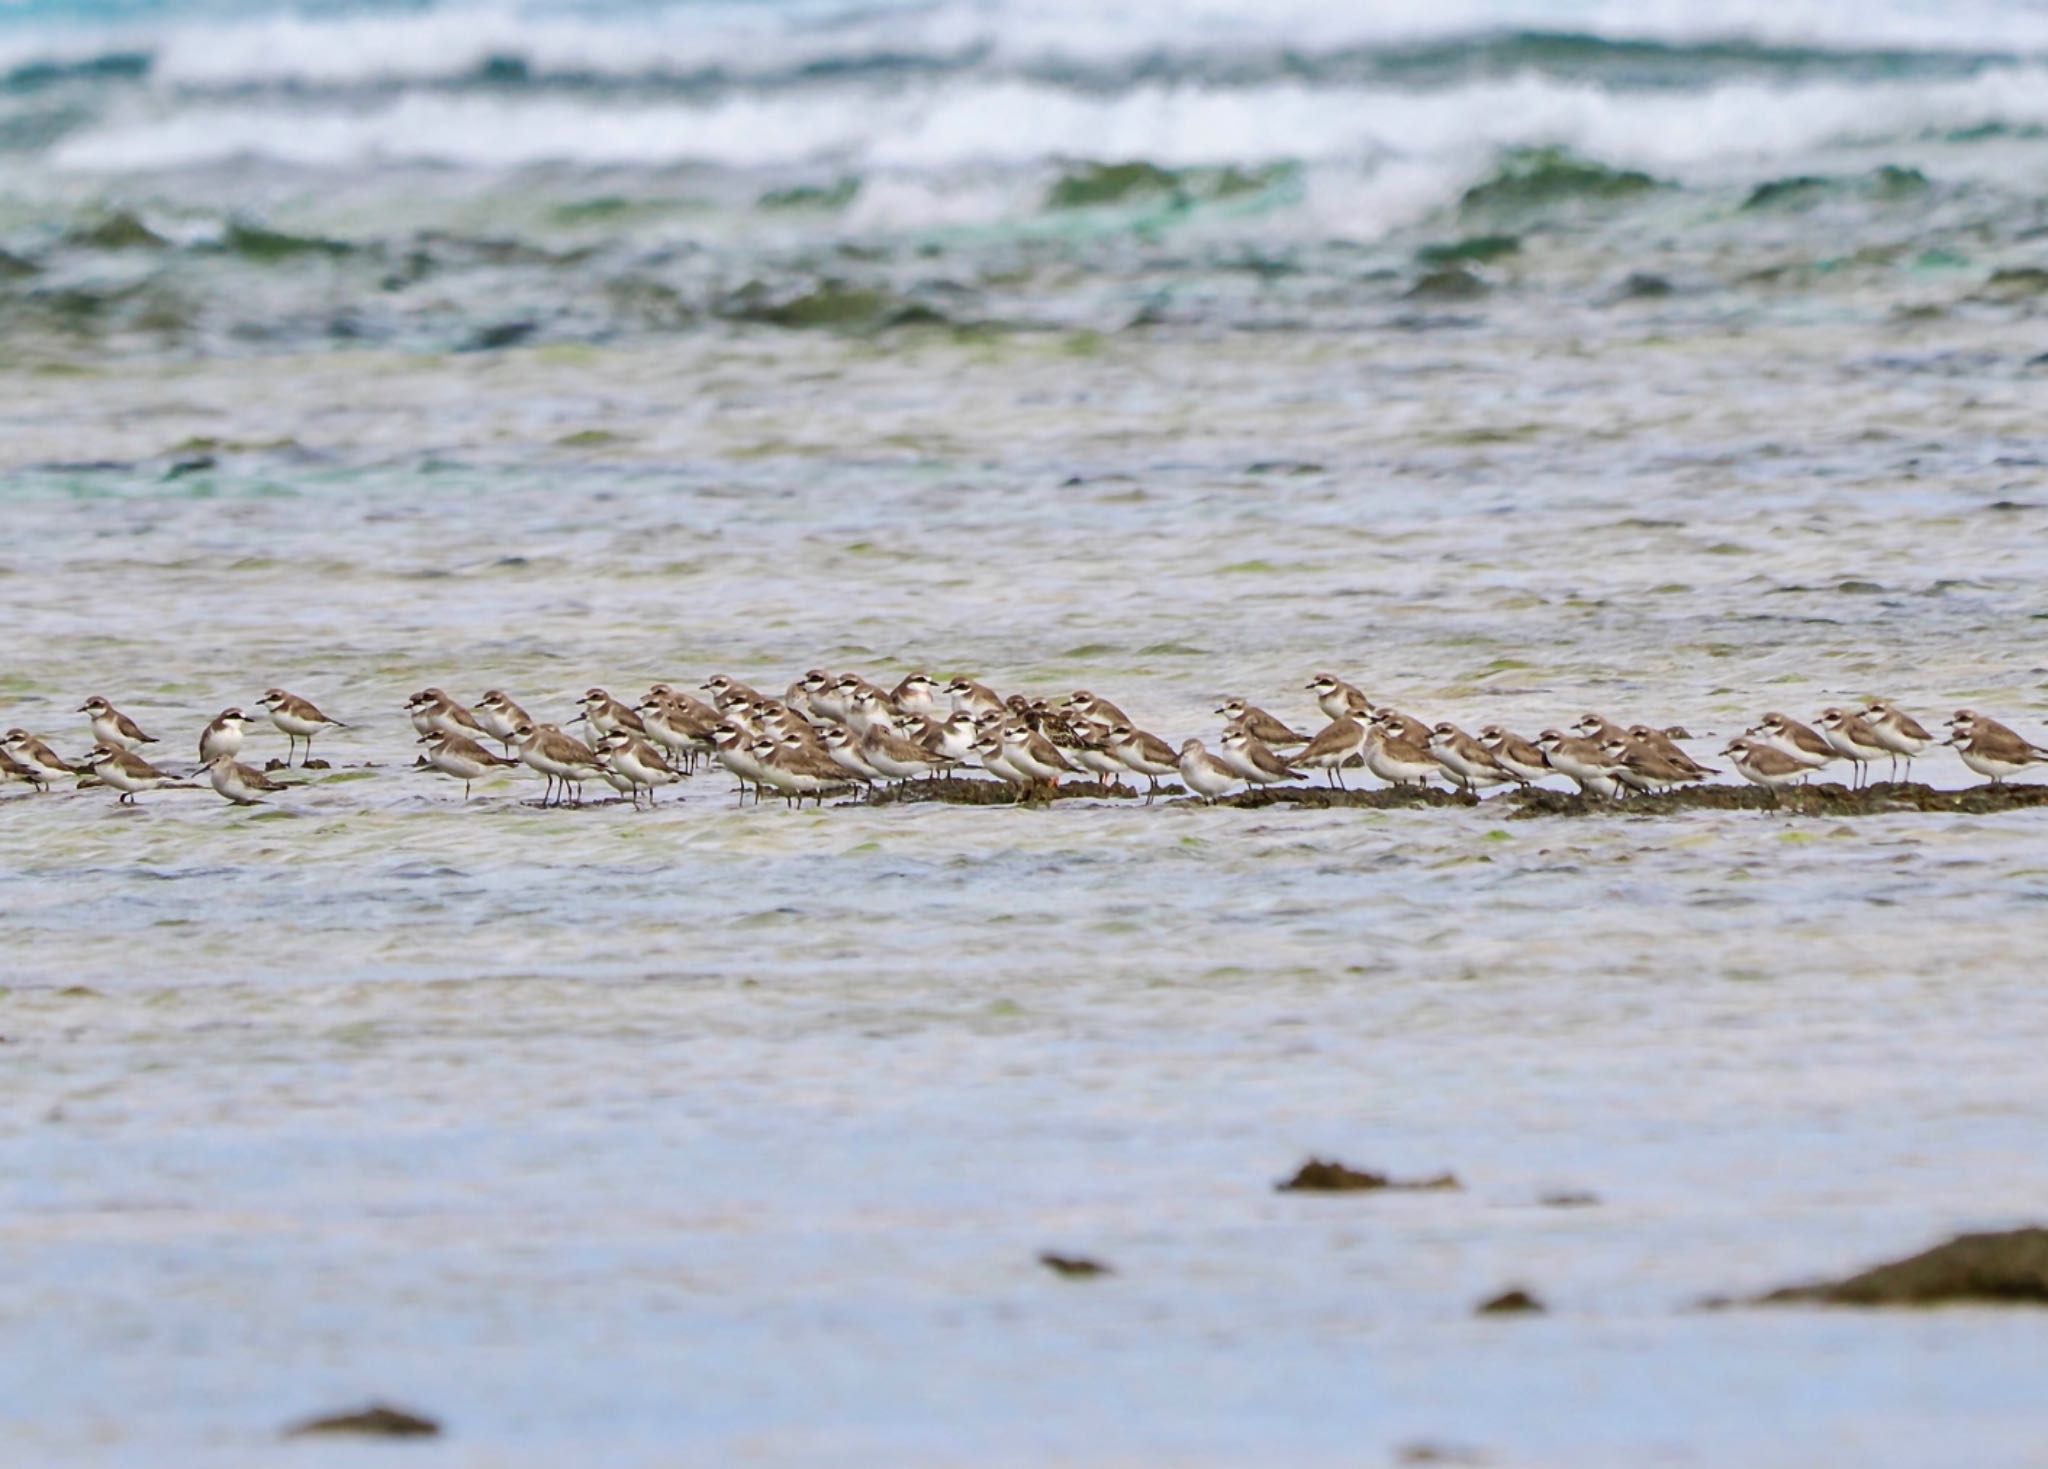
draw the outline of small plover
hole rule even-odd
[[[1635,724],[1628,729],[1627,737],[1639,746],[1645,747],[1681,768],[1703,776],[1716,773],[1691,757],[1676,742],[1679,737],[1691,737],[1680,727],[1657,728],[1643,724]]]
[[[225,710],[206,726],[201,735],[198,748],[200,764],[203,768],[221,756],[233,757],[239,754],[245,740],[247,716],[239,707],[232,707]]]
[[[1344,767],[1354,762],[1362,762],[1368,735],[1366,727],[1356,715],[1344,714],[1335,717],[1309,741],[1306,747],[1289,757],[1288,763],[1296,769],[1308,771],[1319,770],[1325,774],[1326,780],[1333,788],[1346,788],[1342,772]]]
[[[1165,740],[1149,732],[1137,729],[1125,722],[1111,727],[1108,738],[1108,749],[1136,774],[1144,775],[1148,780],[1147,804],[1157,795],[1159,778],[1179,771],[1178,755]]]
[[[642,720],[631,708],[602,688],[592,687],[577,703],[582,712],[577,719],[587,722],[597,737],[607,736],[621,729],[643,736],[646,732]]]
[[[539,725],[523,724],[513,731],[513,738],[524,762],[544,775],[546,782],[541,805],[572,799],[575,804],[581,804],[581,784],[602,774],[594,750],[552,724],[544,723]]]
[[[1242,728],[1269,746],[1278,749],[1307,744],[1309,737],[1292,729],[1273,715],[1241,698],[1232,696],[1214,710],[1232,724]]]
[[[494,689],[486,692],[474,709],[478,721],[489,735],[503,744],[508,754],[512,748],[514,731],[521,725],[535,723],[525,710],[502,691]]]
[[[616,776],[626,781],[627,789],[624,793],[637,805],[643,791],[651,808],[656,802],[656,792],[660,786],[678,783],[683,777],[670,766],[656,747],[643,736],[623,727],[603,735],[595,753],[608,776]]]
[[[463,781],[465,802],[469,799],[473,782],[495,769],[518,768],[522,762],[490,753],[474,740],[462,735],[438,730],[421,741],[428,747],[419,764]]]
[[[1180,749],[1177,763],[1179,771],[1188,788],[1211,805],[1244,780],[1241,774],[1207,751],[1199,737],[1186,740]]]
[[[1599,741],[1590,738],[1569,736],[1556,729],[1545,729],[1535,742],[1553,768],[1574,782],[1582,795],[1596,795],[1608,800],[1619,799],[1626,793],[1617,775],[1619,762],[1607,754]]]
[[[1219,760],[1235,771],[1251,786],[1264,787],[1305,778],[1305,772],[1296,769],[1250,732],[1240,727],[1233,727],[1222,737]]]
[[[476,716],[441,689],[429,687],[414,695],[407,703],[406,708],[416,733],[423,736],[438,732],[469,739],[483,737],[487,732]]]
[[[1910,780],[1912,761],[1933,743],[1933,736],[1915,720],[1887,700],[1873,698],[1862,712],[1871,734],[1893,756],[1892,775],[1896,780],[1900,760],[1904,762],[1906,779]]]
[[[1116,705],[1086,689],[1072,691],[1065,704],[1082,718],[1099,726],[1109,727],[1133,723]]]
[[[1379,706],[1369,718],[1369,723],[1379,725],[1389,736],[1397,738],[1426,751],[1432,732],[1432,728],[1421,720],[1386,706]]]
[[[1494,723],[1480,729],[1478,738],[1500,766],[1526,787],[1558,772],[1553,770],[1544,751],[1535,744]]]
[[[1428,750],[1449,773],[1449,778],[1468,794],[1475,794],[1478,787],[1498,785],[1516,780],[1478,740],[1451,722],[1443,720],[1433,728]]]
[[[1004,712],[1005,707],[1002,700],[990,689],[971,678],[960,676],[953,679],[946,687],[952,708],[978,717],[991,712]]]
[[[1003,731],[1003,755],[1011,765],[1043,787],[1048,794],[1056,788],[1060,775],[1075,773],[1077,768],[1062,755],[1045,734],[1027,727],[1012,726]]]
[[[1817,769],[1838,758],[1832,746],[1810,727],[1780,712],[1767,712],[1753,727],[1744,732],[1749,737],[1756,738],[1807,766],[1809,770]]]
[[[1774,800],[1782,787],[1807,780],[1813,767],[1756,737],[1743,736],[1732,739],[1722,752],[1744,779],[1772,792]]]
[[[1867,783],[1869,764],[1891,754],[1861,718],[1839,707],[1828,707],[1817,720],[1820,735],[1835,751],[1852,762],[1854,772],[1852,788]]]
[[[134,750],[144,745],[158,742],[155,736],[147,734],[130,718],[121,712],[102,696],[92,696],[77,711],[89,715],[91,731],[98,745],[110,749]]]
[[[5,750],[23,770],[26,778],[42,793],[58,781],[74,778],[87,772],[80,766],[76,766],[60,758],[43,742],[24,729],[16,728],[8,731],[4,743]]]
[[[907,713],[934,716],[941,712],[938,698],[940,691],[939,685],[926,672],[918,671],[907,675],[889,694],[896,707]]]
[[[859,738],[859,754],[883,778],[899,781],[935,774],[949,763],[946,758],[914,740],[906,738],[877,723]]]
[[[1328,673],[1321,673],[1314,676],[1306,686],[1307,690],[1315,695],[1318,706],[1330,720],[1348,717],[1363,722],[1375,712],[1374,707],[1364,693],[1354,686]]]
[[[826,751],[854,780],[870,787],[875,782],[886,778],[878,768],[867,759],[861,747],[862,741],[843,725],[835,725],[825,731],[823,740]]]
[[[712,692],[714,705],[723,712],[735,701],[744,700],[753,703],[764,702],[764,696],[752,688],[737,681],[722,673],[717,673],[707,679],[701,687],[705,690]]]
[[[314,735],[327,728],[347,728],[345,724],[324,714],[308,700],[277,688],[268,689],[258,702],[268,710],[273,725],[288,736],[287,766],[291,763],[297,744],[304,741],[306,760],[311,759],[311,742]]]
[[[1364,751],[1365,766],[1375,775],[1393,785],[1426,785],[1431,777],[1447,777],[1447,771],[1426,744],[1409,739],[1403,731],[1403,717],[1383,708],[1373,716],[1368,726],[1368,738]]]
[[[210,758],[203,767],[214,790],[225,799],[236,805],[253,805],[262,803],[264,795],[287,790],[287,786],[271,779],[267,774],[237,762],[232,754],[222,753]]]
[[[107,785],[121,792],[118,803],[133,805],[138,792],[174,787],[189,788],[189,783],[159,769],[133,751],[99,744],[85,758],[85,765]]]
[[[2048,762],[2048,749],[2036,746],[2005,725],[1969,710],[1962,710],[1949,722],[1953,732],[1945,743],[1955,746],[1964,764],[1976,773],[1986,776],[1995,786],[2032,765]]]
[[[1657,793],[1678,785],[1696,782],[1718,772],[1710,768],[1689,766],[1673,760],[1653,749],[1624,735],[1604,742],[1601,748],[1615,764],[1614,776],[1625,786],[1646,794]]]

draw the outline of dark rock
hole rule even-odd
[[[1396,1180],[1386,1175],[1355,1170],[1337,1161],[1311,1158],[1291,1178],[1275,1184],[1276,1191],[1336,1192],[1373,1191],[1445,1191],[1461,1189],[1461,1185],[1454,1175],[1448,1173],[1429,1178],[1410,1180]]]
[[[1087,1257],[1063,1255],[1051,1252],[1042,1252],[1038,1257],[1039,1263],[1064,1279],[1088,1279],[1113,1274],[1113,1269],[1104,1263]]]
[[[1526,1290],[1515,1287],[1481,1303],[1476,1309],[1475,1314],[1487,1315],[1544,1314],[1547,1309],[1540,1300]]]
[[[1460,301],[1479,299],[1489,293],[1490,287],[1476,274],[1462,267],[1454,266],[1431,271],[1416,281],[1404,295],[1411,300]]]
[[[399,1438],[433,1437],[440,1434],[441,1426],[432,1419],[383,1404],[372,1404],[362,1410],[310,1419],[288,1427],[283,1435],[288,1438],[321,1435],[356,1435],[368,1437]]]
[[[1663,276],[1647,272],[1631,272],[1615,292],[1615,300],[1634,300],[1661,299],[1672,295],[1675,289],[1672,283]]]
[[[470,352],[499,350],[520,344],[532,337],[539,329],[539,323],[532,320],[517,320],[495,324],[482,328],[471,336],[459,350]]]
[[[1562,1208],[1585,1207],[1597,1206],[1600,1202],[1598,1196],[1590,1192],[1580,1191],[1559,1191],[1544,1194],[1538,1201],[1545,1207]]]
[[[160,249],[167,246],[168,240],[149,227],[132,211],[120,210],[108,214],[90,223],[74,227],[66,236],[66,243],[78,247],[107,250],[133,249],[137,248]]]
[[[1959,1304],[2013,1304],[2048,1305],[2048,1228],[2036,1227],[1962,1235],[1908,1258],[1866,1270],[1837,1281],[1781,1288],[1756,1298],[1757,1303],[1813,1303],[1866,1307]]]

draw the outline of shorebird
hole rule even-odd
[[[1778,791],[1785,786],[1804,781],[1810,774],[1812,767],[1758,738],[1744,736],[1733,739],[1722,751],[1745,780],[1770,790],[1775,804]]]
[[[1818,732],[1780,712],[1771,711],[1745,732],[1747,736],[1757,739],[1806,766],[1810,772],[1837,759],[1836,751]]]
[[[1262,787],[1303,779],[1305,773],[1296,769],[1243,727],[1233,727],[1222,737],[1219,761],[1233,770],[1251,786]]]
[[[1822,738],[1838,753],[1852,762],[1854,769],[1852,788],[1865,784],[1868,777],[1867,767],[1870,763],[1891,753],[1879,740],[1867,724],[1858,716],[1838,707],[1830,707],[1823,712],[1817,722]]]
[[[917,777],[935,774],[950,763],[946,757],[911,739],[898,735],[894,731],[877,724],[858,740],[859,756],[881,777],[896,781],[906,781]]]
[[[1157,796],[1159,777],[1179,772],[1179,760],[1173,748],[1159,736],[1136,728],[1126,723],[1121,723],[1111,728],[1108,738],[1110,751],[1136,774],[1145,776],[1148,780],[1147,805]]]
[[[1448,720],[1434,726],[1427,751],[1449,772],[1450,779],[1468,794],[1476,794],[1475,787],[1496,785],[1514,781],[1515,777],[1497,762],[1492,755],[1478,740]]]
[[[833,725],[824,732],[823,741],[826,751],[847,773],[850,779],[868,787],[886,778],[878,768],[867,759],[861,748],[862,742],[844,725]]]
[[[1241,728],[1275,749],[1307,744],[1309,737],[1292,729],[1273,715],[1239,697],[1229,697],[1214,712],[1223,715],[1228,722]]]
[[[475,715],[439,688],[427,688],[413,695],[405,706],[416,733],[421,736],[442,733],[469,739],[485,736],[486,731]]]
[[[968,677],[958,676],[945,687],[954,711],[969,713],[977,717],[990,713],[1000,713],[1006,711],[1003,702],[990,688]]]
[[[908,713],[933,717],[941,712],[938,697],[941,691],[936,681],[922,670],[906,675],[890,693],[890,699],[898,709]]]
[[[262,804],[265,795],[287,790],[287,786],[271,779],[267,774],[237,762],[231,753],[221,753],[206,761],[202,768],[208,776],[213,789],[226,800],[237,805]]]
[[[1614,775],[1623,785],[1646,794],[1659,792],[1677,785],[1698,782],[1719,771],[1693,764],[1680,763],[1637,741],[1624,737],[1605,741],[1602,749],[1616,765]]]
[[[1619,762],[1609,755],[1598,740],[1569,736],[1556,729],[1546,729],[1540,733],[1536,743],[1552,767],[1575,783],[1583,795],[1597,795],[1606,800],[1618,800],[1626,793],[1618,776]]]
[[[323,729],[348,727],[341,722],[325,715],[309,701],[278,688],[271,688],[257,702],[268,710],[273,725],[288,736],[288,767],[299,741],[306,743],[305,758],[310,761],[312,737]]]
[[[527,712],[502,691],[494,689],[486,692],[473,711],[478,721],[490,737],[500,741],[509,756],[513,743],[513,735],[519,726],[535,722]]]
[[[1243,782],[1243,777],[1228,765],[1206,751],[1200,738],[1192,738],[1182,744],[1177,761],[1179,771],[1188,788],[1210,805],[1235,786]]]
[[[1896,780],[1900,760],[1904,761],[1906,778],[1910,781],[1912,763],[1933,741],[1933,736],[1915,720],[1887,700],[1872,698],[1862,712],[1871,734],[1893,757],[1891,774]]]
[[[1637,745],[1648,749],[1681,768],[1703,777],[1717,772],[1695,760],[1676,743],[1677,739],[1689,737],[1681,727],[1657,728],[1637,723],[1628,729],[1626,736]]]
[[[1404,717],[1381,708],[1368,724],[1368,738],[1364,751],[1365,766],[1375,775],[1393,785],[1425,786],[1432,776],[1447,776],[1446,769],[1426,744],[1409,739],[1404,732]]]
[[[92,696],[77,711],[89,715],[90,728],[98,746],[110,749],[134,750],[144,745],[158,742],[155,736],[147,734],[130,718],[121,712],[102,696]]]
[[[121,792],[119,804],[134,805],[139,792],[172,787],[189,788],[189,784],[159,769],[132,751],[102,744],[94,747],[85,758],[85,765],[107,785]]]
[[[1499,765],[1525,787],[1556,773],[1543,750],[1535,743],[1524,739],[1495,723],[1480,729],[1478,739]]]
[[[1082,718],[1099,726],[1110,727],[1120,724],[1131,724],[1130,720],[1118,706],[1086,689],[1072,691],[1065,704]]]
[[[1362,760],[1368,737],[1366,726],[1355,715],[1338,715],[1308,742],[1307,746],[1290,757],[1288,763],[1299,770],[1321,770],[1332,788],[1346,788],[1342,772],[1345,765]]]
[[[421,739],[427,750],[418,760],[419,765],[461,780],[464,786],[464,801],[469,801],[472,783],[495,769],[518,768],[523,762],[488,752],[475,740],[460,734],[437,731]]]
[[[758,691],[733,679],[722,673],[711,675],[700,688],[713,693],[713,703],[721,711],[725,711],[734,701],[745,700],[751,703],[765,702],[764,697]]]
[[[225,710],[206,726],[201,735],[198,747],[200,764],[203,768],[221,756],[233,757],[239,754],[245,740],[247,717],[239,707],[232,707]]]
[[[602,773],[595,752],[582,742],[566,734],[556,725],[545,723],[539,725],[523,724],[513,731],[513,740],[520,750],[520,760],[543,774],[546,780],[542,806],[570,799],[573,787],[573,804],[581,805],[581,784]]]
[[[644,737],[645,727],[639,716],[631,708],[602,688],[593,686],[577,703],[582,712],[577,718],[589,724],[594,735],[601,738],[622,729]]]
[[[1008,763],[1030,778],[1049,796],[1056,788],[1060,775],[1076,773],[1076,767],[1063,756],[1044,733],[1025,727],[1012,726],[1002,731],[1003,753]]]
[[[658,749],[642,735],[621,726],[602,736],[595,752],[602,768],[610,776],[615,776],[627,783],[625,793],[637,807],[643,791],[651,808],[655,803],[657,787],[676,783],[683,778],[665,760]]]
[[[1068,724],[1062,751],[1075,765],[1096,776],[1099,783],[1122,790],[1124,776],[1130,773],[1130,769],[1110,748],[1109,726],[1091,722],[1085,717]]]
[[[2001,786],[2007,777],[2021,772],[2031,765],[2048,762],[2048,749],[2036,746],[2005,725],[1966,709],[1959,711],[1949,724],[1953,732],[1945,743],[1955,746],[1964,765]]]
[[[1326,716],[1332,720],[1349,717],[1362,722],[1370,717],[1375,711],[1368,698],[1356,687],[1330,674],[1322,673],[1314,676],[1305,688],[1315,695],[1318,706]]]
[[[8,731],[4,743],[5,751],[24,772],[24,777],[40,792],[46,792],[53,783],[85,773],[83,769],[60,758],[48,746],[24,729],[16,728]]]

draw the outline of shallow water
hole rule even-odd
[[[256,812],[176,789],[121,810],[106,793],[0,790],[0,1233],[16,1287],[0,1310],[0,1427],[35,1464],[273,1464],[283,1423],[382,1396],[445,1419],[450,1436],[407,1455],[447,1464],[1361,1465],[1436,1451],[1502,1465],[1914,1466],[2039,1464],[2042,1313],[1693,1309],[2042,1215],[2048,813],[1509,818],[1506,803],[1451,810],[744,806],[708,774],[656,809],[536,810],[524,777],[460,788],[413,769],[405,695],[499,687],[558,720],[582,691],[731,674],[776,690],[807,668],[972,670],[1007,691],[1099,690],[1167,737],[1213,736],[1230,693],[1309,723],[1306,678],[1327,668],[1415,714],[1534,731],[1589,710],[1687,725],[1703,758],[1758,714],[1888,695],[1927,721],[1968,703],[2042,736],[2048,548],[2037,283],[2039,202],[2035,14],[1988,3],[1935,49],[1913,10],[1728,12],[1777,51],[1718,50],[1682,18],[1571,14],[1591,40],[1458,39],[1428,56],[1387,50],[1437,33],[1368,7],[1324,17],[1299,63],[1341,105],[1397,88],[1414,107],[1313,109],[1242,139],[1214,122],[1273,106],[1268,31],[1222,4],[1064,32],[1013,7],[919,9],[816,31],[820,54],[879,68],[811,75],[788,47],[736,75],[738,11],[697,32],[494,10],[472,35],[437,9],[283,26],[253,7],[114,6],[73,56],[133,47],[153,61],[0,86],[0,249],[0,525],[0,719],[82,752],[86,695],[109,695],[184,760],[207,718],[281,683],[352,724],[316,742],[333,768]],[[617,107],[752,108],[806,134],[908,67],[940,92],[1152,118],[1162,164],[1299,165],[1259,193],[1065,213],[1042,204],[1071,157],[909,156],[934,100],[913,86],[856,157],[577,159],[646,142]],[[1505,167],[1500,144],[1571,147],[1659,186],[1482,218],[1457,200]],[[1403,1175],[1456,1171],[1461,1192],[1323,1199],[1271,1191],[1311,1152]],[[404,107],[484,119],[428,163],[359,152]],[[1521,243],[1433,297],[1417,249],[1498,230]],[[847,320],[781,330],[757,312],[826,283],[879,296]],[[231,166],[179,152],[233,108],[279,148]],[[513,150],[573,102],[570,157],[463,162],[480,137]],[[218,243],[231,218],[332,239],[334,249]],[[852,170],[851,198],[779,213],[760,198]],[[1473,1304],[1513,1283],[1550,1303],[1539,1319],[1474,1319]],[[161,242],[112,246],[77,231],[131,206]],[[1115,1276],[1065,1282],[1034,1263],[1047,1248],[1101,1257]],[[1373,147],[1310,126],[1337,115],[1402,123]],[[478,45],[527,55],[533,75],[472,77]],[[1825,185],[1747,209],[1757,185],[1812,174]],[[361,1448],[298,1441],[293,1461],[355,1463]],[[1941,750],[1914,771],[1942,787],[1973,779]],[[10,31],[0,61],[56,54]]]

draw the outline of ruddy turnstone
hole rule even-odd
[[[236,805],[263,804],[263,796],[286,790],[287,786],[271,779],[267,774],[237,762],[231,753],[221,753],[206,761],[203,767],[214,790],[225,799]]]
[[[477,741],[461,734],[436,731],[422,738],[428,750],[420,758],[421,765],[463,781],[465,803],[470,797],[472,783],[495,769],[518,768],[523,762],[489,752]]]
[[[102,696],[92,696],[77,711],[88,714],[91,730],[97,744],[108,749],[134,750],[144,745],[158,742],[155,736],[147,734],[130,718],[121,712]]]
[[[327,728],[347,728],[342,722],[328,717],[309,701],[281,689],[271,688],[257,702],[268,710],[273,725],[288,736],[288,767],[300,741],[305,742],[305,759],[311,760],[311,742],[314,735]]]
[[[1313,737],[1304,748],[1289,757],[1288,763],[1296,769],[1307,771],[1321,770],[1327,781],[1334,788],[1346,788],[1342,773],[1344,767],[1354,761],[1362,761],[1368,735],[1366,727],[1357,716],[1345,714],[1336,717]]]
[[[1181,746],[1176,764],[1186,786],[1210,805],[1245,779],[1238,772],[1207,751],[1199,738],[1191,738]]]
[[[1309,737],[1292,729],[1273,715],[1241,698],[1232,696],[1214,710],[1230,723],[1243,729],[1274,749],[1289,748],[1307,743]]]

